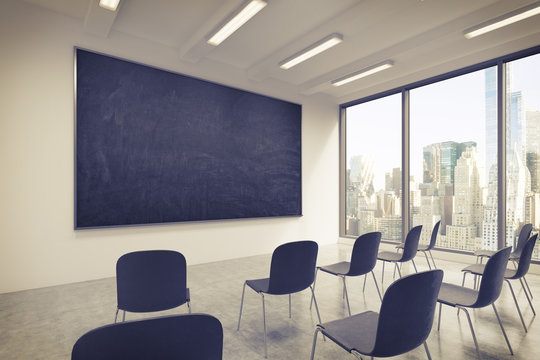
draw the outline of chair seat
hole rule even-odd
[[[336,263],[324,266],[317,267],[320,269],[320,270],[334,275],[347,275],[349,271],[350,267],[350,262],[344,261],[342,262]]]
[[[440,289],[438,297],[438,301],[444,304],[455,307],[457,305],[472,307],[476,301],[478,297],[478,291],[469,288],[463,287],[456,285],[443,282]]]
[[[497,251],[487,250],[478,250],[474,252],[475,257],[476,256],[489,257],[493,256],[496,252]]]
[[[467,272],[469,272],[476,275],[483,275],[485,267],[485,264],[474,264],[472,265],[465,267],[467,268],[462,269],[462,271]],[[506,269],[504,274],[504,278],[507,279],[513,279],[517,272],[517,270],[515,269]]]
[[[476,275],[482,275],[484,271],[485,267],[485,264],[472,264],[461,270],[464,272],[469,272]]]
[[[368,311],[353,316],[321,324],[322,332],[343,348],[349,352],[353,349],[363,354],[369,355],[373,351],[376,337],[379,314],[372,311]]]
[[[267,293],[269,288],[269,278],[264,278],[262,279],[246,280],[246,284],[256,292],[260,292]]]
[[[379,253],[377,257],[379,260],[388,261],[397,261],[401,260],[402,256],[403,256],[402,253],[393,252],[387,251],[383,251]]]
[[[429,244],[419,244],[417,250],[420,251],[425,251],[429,250]],[[404,247],[404,243],[401,243],[395,246],[397,247],[395,248],[399,249],[403,249]]]

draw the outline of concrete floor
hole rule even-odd
[[[69,359],[73,345],[80,336],[89,330],[113,322],[116,305],[115,278],[97,280],[5,294],[0,294],[0,359]],[[188,284],[191,292],[193,312],[212,314],[220,320],[224,329],[224,359],[232,360],[251,359],[264,359],[261,297],[246,287],[241,329],[236,331],[243,282],[247,279],[268,277],[271,254],[264,255],[205,264],[188,266]],[[514,286],[529,332],[525,335],[507,285],[503,286],[502,294],[496,304],[515,354],[511,357],[491,307],[470,311],[483,359],[531,359],[540,357],[540,348],[537,344],[540,337],[540,330],[519,284],[515,282]],[[309,359],[317,316],[315,310],[309,311],[310,290],[292,296],[292,319],[288,319],[288,296],[266,296],[268,340],[268,354],[270,359]],[[464,359],[477,357],[466,318],[462,312],[458,318],[455,309],[443,306],[441,330],[437,332],[435,323],[431,334],[427,341],[433,359]],[[342,284],[338,278],[319,272],[316,293],[323,323],[347,316],[347,308],[342,296]],[[362,290],[363,277],[347,279],[352,314],[368,310],[379,311],[380,303],[372,278],[368,278],[365,294]],[[318,266],[350,259],[351,245],[335,244],[319,248]],[[315,359],[351,359],[355,358],[330,341],[323,342],[319,337]],[[466,264],[440,260],[435,255],[438,267],[445,271],[444,281],[461,285],[461,270]],[[534,294],[533,305],[540,311],[540,275],[529,274],[527,278]],[[187,313],[187,306],[165,312],[148,314],[128,314],[126,319],[131,320],[165,314]],[[399,357],[401,359],[426,359],[425,350],[421,347]],[[385,287],[392,281],[392,267],[386,266]],[[420,270],[427,270],[427,265],[422,256],[415,261]],[[380,286],[382,266],[377,264],[375,271]],[[380,250],[391,250],[390,245],[382,244]],[[413,267],[403,266],[404,273],[410,273]]]

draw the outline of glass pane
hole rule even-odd
[[[507,63],[506,70],[507,81],[506,108],[507,121],[506,132],[506,156],[507,178],[506,188],[507,194],[507,214],[506,245],[515,247],[522,224],[527,223],[533,224],[533,233],[539,232],[540,224],[540,54]],[[539,260],[539,247],[536,245],[533,255],[533,259]]]
[[[381,231],[383,240],[401,241],[402,218],[401,213],[401,136],[402,132],[401,121],[401,93],[346,108],[346,159],[347,163],[346,198],[346,234],[355,236],[372,231]]]
[[[493,67],[415,89],[410,91],[410,200],[411,226],[423,225],[420,243],[429,243],[432,230],[437,221],[441,221],[437,243],[437,247],[469,251],[480,249],[496,249],[497,245],[497,125],[496,68]]]

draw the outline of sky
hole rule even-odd
[[[485,155],[485,70],[475,72],[419,88],[410,91],[410,143],[411,173],[417,181],[422,181],[422,165],[423,147],[429,144],[447,141],[459,142],[472,141],[478,143],[479,159],[483,160]],[[349,166],[352,155],[369,154],[375,157],[374,182],[376,190],[384,188],[384,174],[401,165],[401,93],[347,108],[347,162]],[[540,54],[511,62],[512,76],[511,91],[522,90],[523,104],[527,110],[540,111]]]

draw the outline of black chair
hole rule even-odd
[[[514,355],[502,323],[500,319],[494,303],[500,295],[505,271],[507,267],[511,246],[500,250],[490,257],[486,264],[478,291],[474,289],[447,283],[443,283],[440,290],[438,299],[439,305],[439,312],[438,331],[440,327],[442,304],[454,307],[465,312],[471,331],[475,345],[478,358],[481,358],[477,340],[469,314],[466,308],[480,308],[492,305],[494,311],[511,354]]]
[[[318,332],[322,333],[348,352],[356,356],[365,355],[373,357],[389,357],[405,353],[423,344],[429,360],[431,359],[426,340],[430,333],[432,327],[438,292],[442,282],[443,270],[431,270],[407,276],[399,279],[389,286],[383,298],[380,313],[368,311],[346,318],[318,325],[315,331],[311,356],[313,360]]]
[[[222,359],[223,339],[223,330],[220,321],[211,315],[203,314],[182,314],[107,325],[90,331],[79,338],[73,347],[71,360],[116,360],[120,359],[141,360],[153,359],[158,360],[217,360]]]
[[[518,239],[516,246],[509,256],[509,260],[513,262],[515,267],[515,263],[519,260],[521,252],[525,244],[531,235],[532,229],[532,224],[528,223],[523,225],[521,229],[519,234]],[[477,257],[477,263],[482,263],[484,258],[488,258],[492,256],[496,251],[489,250],[485,250],[481,249],[474,252]],[[523,277],[526,287],[529,292],[531,298],[533,298],[533,295],[530,289],[527,281],[525,277]]]
[[[317,271],[319,270],[342,278],[344,293],[346,300],[349,316],[351,316],[350,306],[346,284],[346,276],[357,276],[366,275],[371,272],[380,298],[382,299],[381,295],[374,273],[372,271],[376,264],[378,251],[381,238],[381,232],[371,232],[359,236],[355,241],[352,252],[350,262],[344,261],[324,266],[317,267],[313,288],[315,289],[317,275]],[[364,291],[365,289],[365,278],[364,280]]]
[[[115,323],[117,319],[118,313],[122,309],[124,322],[126,312],[151,312],[171,309],[187,303],[189,312],[191,313],[189,290],[186,286],[186,261],[184,256],[177,251],[165,250],[150,250],[148,251],[138,251],[125,254],[119,258],[116,265],[117,285],[117,308],[115,316]]]
[[[529,269],[533,250],[537,240],[538,234],[535,234],[527,241],[520,254],[517,269],[505,269],[504,278],[510,289],[512,295],[525,332],[528,332],[514,292],[511,284],[509,280],[513,280],[518,279],[520,282],[534,315],[536,315],[534,308],[523,283],[522,278],[525,276]],[[484,274],[485,268],[485,264],[474,264],[463,269],[463,276],[462,287],[465,282],[465,277],[468,272],[476,276]]]
[[[532,224],[524,224],[521,229],[518,237],[518,241],[516,246],[514,250],[510,255],[509,260],[513,261],[514,260],[518,260],[520,256],[522,249],[529,238],[530,238],[532,230]],[[488,258],[492,256],[498,251],[489,250],[485,250],[481,249],[474,252],[474,255],[477,256],[477,263],[482,263],[483,258]]]
[[[423,252],[426,258],[426,260],[430,270],[432,269],[427,253],[429,253],[431,260],[433,263],[433,268],[435,269],[437,268],[433,257],[431,251],[435,246],[437,237],[438,235],[440,224],[441,221],[438,221],[433,228],[431,235],[431,238],[429,244],[425,245],[419,244],[417,251],[419,251]],[[396,246],[397,249],[403,249],[405,244],[401,243]]]
[[[298,241],[280,245],[274,250],[271,261],[270,274],[269,278],[250,280],[245,281],[243,288],[237,331],[240,327],[245,289],[247,285],[260,295],[262,299],[265,357],[267,357],[267,339],[265,309],[264,294],[279,295],[289,294],[289,317],[291,317],[291,294],[301,291],[309,287],[311,291],[315,305],[319,322],[321,322],[319,311],[312,286],[314,279],[316,261],[318,250],[318,244],[313,241]]]
[[[383,251],[378,254],[378,260],[383,261],[382,278],[381,282],[383,285],[384,277],[384,267],[386,262],[390,262],[395,264],[395,269],[397,268],[400,277],[401,279],[401,271],[399,268],[398,263],[403,263],[410,260],[413,264],[416,273],[418,271],[414,262],[414,258],[417,252],[419,240],[422,228],[422,224],[413,228],[409,231],[407,235],[404,243],[403,252],[401,253],[387,251]]]

